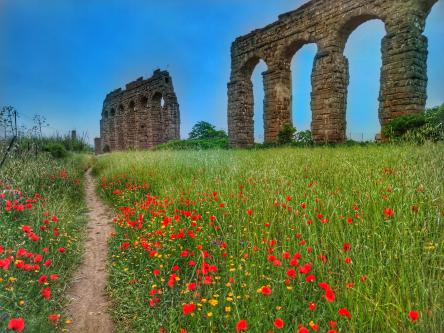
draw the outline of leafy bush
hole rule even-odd
[[[396,138],[400,137],[409,131],[409,130],[416,129],[422,126],[426,123],[425,117],[423,113],[419,113],[417,114],[413,114],[399,117],[392,120],[384,127],[383,132],[384,136],[388,138]]]
[[[444,104],[437,107],[427,109],[424,114],[417,114],[400,117],[393,120],[384,128],[383,133],[386,137],[393,141],[402,141],[420,144],[429,141],[435,142],[444,140]]]
[[[228,149],[229,147],[228,138],[220,138],[218,139],[214,139],[192,140],[174,140],[164,144],[158,145],[154,150],[199,150],[222,149]]]
[[[61,143],[50,143],[46,145],[43,150],[48,152],[55,158],[64,158],[68,156],[68,152],[65,148]]]
[[[310,130],[304,130],[306,131],[297,132],[295,136],[296,143],[297,143],[300,145],[308,146],[309,145],[313,145],[314,143],[312,138],[312,134]]]
[[[278,134],[277,141],[279,145],[283,145],[293,143],[295,140],[295,135],[297,131],[291,124],[287,123],[285,124],[284,124],[282,128]]]
[[[189,139],[192,140],[196,140],[217,139],[222,139],[227,138],[227,134],[222,130],[216,130],[214,125],[204,121],[199,122],[193,126],[192,130],[189,134]]]

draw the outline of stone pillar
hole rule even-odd
[[[177,100],[174,94],[167,94],[165,97],[165,104],[163,109],[164,117],[165,136],[164,139],[165,142],[172,140],[176,140],[180,138],[180,132],[179,134],[180,126],[179,106]]]
[[[346,120],[345,116],[347,99],[347,89],[349,80],[348,65],[348,60],[339,51],[319,52],[315,57],[312,75],[312,89],[311,100],[312,122],[311,126],[313,139],[316,143],[336,143],[345,141],[346,137]]]
[[[137,144],[137,125],[138,123],[137,114],[139,110],[135,104],[131,107],[129,109],[129,115],[127,132],[128,140],[128,148],[131,149],[135,149]]]
[[[97,155],[102,153],[102,149],[101,138],[96,138],[94,139],[95,149],[95,154]]]
[[[290,63],[282,63],[280,67],[275,67],[263,73],[263,78],[265,94],[264,105],[264,120],[265,142],[272,142],[276,141],[278,133],[286,123],[292,124],[292,99],[291,76]]]
[[[112,151],[116,150],[117,146],[116,148],[116,118],[115,111],[113,115],[112,113],[110,116],[109,122],[110,124],[109,129],[110,127],[109,138],[109,142],[110,150]]]
[[[150,123],[151,127],[150,146],[151,147],[155,146],[162,143],[163,133],[164,129],[162,125],[162,115],[163,109],[161,105],[161,101],[162,95],[157,92],[152,98],[150,102]]]
[[[117,111],[116,122],[116,127],[117,141],[117,145],[116,143],[117,150],[125,150],[126,148],[125,133],[125,125],[124,125],[126,121],[125,112],[124,108],[119,107]]]
[[[382,128],[391,120],[400,116],[416,113],[423,112],[425,108],[427,96],[427,68],[428,42],[426,37],[422,35],[423,27],[422,18],[414,17],[403,23],[397,22],[393,32],[386,35],[382,42],[382,55],[381,84],[379,100],[379,116]]]
[[[250,79],[245,76],[240,75],[236,77],[233,77],[230,83],[228,83],[228,131],[230,146],[238,148],[242,148],[249,147],[254,145],[254,122],[253,118],[254,108],[253,85]]]

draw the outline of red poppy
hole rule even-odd
[[[194,312],[194,311],[196,307],[196,305],[191,303],[192,304],[184,304],[182,308],[182,310],[184,315],[188,315]]]
[[[295,269],[290,268],[290,269],[287,270],[287,276],[293,279],[296,278],[296,274],[297,274]]]
[[[332,289],[327,289],[324,296],[327,301],[329,302],[333,302],[335,299],[335,294]]]
[[[22,332],[25,327],[24,319],[22,318],[11,318],[8,324],[8,329],[13,330],[18,332]]]
[[[61,315],[59,314],[52,314],[48,315],[48,320],[53,322],[57,322],[61,317]]]
[[[386,217],[389,218],[394,215],[394,212],[392,208],[385,208],[383,212]]]
[[[309,304],[309,309],[312,311],[314,311],[316,307],[316,304],[312,302],[310,303]]]
[[[46,299],[50,299],[51,294],[51,290],[50,287],[46,287],[48,288],[43,288],[41,292],[42,297]]]
[[[348,318],[350,318],[350,314],[349,311],[345,308],[341,308],[338,310],[338,314],[341,316],[344,316]]]
[[[281,318],[277,318],[276,320],[275,318],[274,325],[277,329],[282,329],[284,326],[284,322]]]
[[[343,246],[343,251],[346,252],[350,250],[351,248],[351,244],[349,243],[344,243]]]
[[[417,311],[413,310],[409,312],[409,317],[411,321],[415,322],[417,321],[419,317],[419,313]]]
[[[298,331],[298,333],[309,333],[309,330],[305,327],[301,326]]]
[[[260,290],[260,292],[264,295],[271,295],[272,291],[270,287],[266,286],[263,286]]]
[[[248,328],[247,321],[245,320],[239,320],[236,325],[236,333],[243,332],[241,331],[246,331]]]

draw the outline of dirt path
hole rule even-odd
[[[107,239],[112,231],[112,219],[110,210],[101,202],[96,193],[96,185],[89,169],[85,175],[86,199],[88,210],[87,241],[86,239],[85,252],[82,263],[78,270],[73,277],[73,281],[67,293],[67,298],[70,303],[68,306],[67,313],[73,321],[72,324],[67,326],[68,332],[95,333],[109,333],[113,332],[113,324],[111,318],[107,312],[109,302],[105,293],[105,289],[107,278],[106,264],[107,262]]]

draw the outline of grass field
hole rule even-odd
[[[420,146],[385,146],[297,149],[276,149],[252,151],[166,152],[138,152],[116,153],[99,157],[94,170],[101,181],[99,191],[116,209],[116,231],[111,243],[109,292],[114,302],[113,313],[119,332],[259,332],[444,332],[444,190],[444,148],[443,144]]]
[[[81,248],[85,225],[83,191],[83,171],[85,167],[86,157],[80,154],[63,160],[55,160],[48,154],[41,154],[38,156],[10,159],[0,171],[0,332],[7,332],[11,329],[20,332],[55,332],[60,330],[68,319],[63,315],[64,291],[74,269],[80,260]]]

